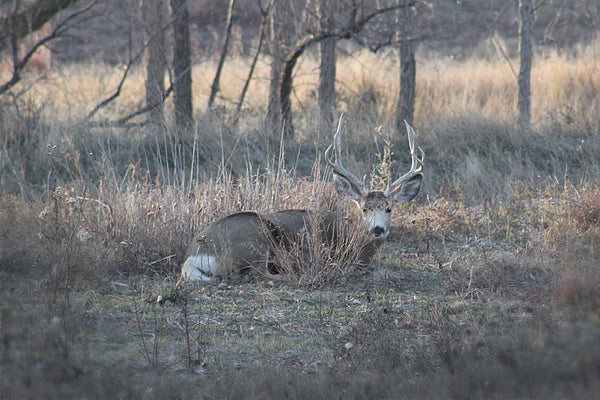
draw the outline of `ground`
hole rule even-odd
[[[556,291],[555,276],[539,251],[526,246],[517,239],[500,238],[500,228],[481,237],[460,232],[477,232],[490,217],[462,212],[446,225],[441,222],[442,205],[420,210],[415,218],[401,217],[372,267],[354,268],[332,285],[298,285],[289,279],[271,280],[251,276],[211,283],[178,283],[178,274],[146,274],[116,275],[77,288],[49,290],[48,275],[9,269],[2,273],[3,392],[10,397],[139,397],[260,398],[301,397],[393,398],[400,394],[410,397],[588,397],[599,388],[600,352],[597,299],[562,301]]]

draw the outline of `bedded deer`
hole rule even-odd
[[[342,213],[304,210],[284,210],[269,214],[261,214],[254,212],[239,212],[220,219],[197,236],[189,247],[182,269],[183,279],[210,281],[212,277],[221,276],[247,269],[253,269],[270,275],[286,269],[281,264],[281,254],[293,250],[310,251],[309,246],[317,240],[332,248],[347,246],[359,250],[354,260],[359,264],[369,264],[378,249],[386,239],[389,233],[392,209],[395,202],[408,202],[418,194],[422,181],[424,153],[416,144],[415,131],[406,123],[411,159],[411,169],[383,190],[367,191],[361,180],[344,168],[341,161],[341,137],[342,117],[340,119],[333,143],[325,152],[325,159],[334,172],[337,191],[355,202],[360,209],[360,224],[350,224],[353,220]],[[359,245],[348,242],[347,237],[356,233],[356,226],[364,227]],[[332,161],[332,151],[335,157]]]

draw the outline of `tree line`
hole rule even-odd
[[[324,132],[332,131],[336,106],[336,59],[339,41],[346,40],[375,52],[385,48],[395,48],[399,61],[398,78],[400,85],[396,106],[396,127],[401,132],[405,121],[413,123],[417,69],[414,49],[421,44],[449,43],[459,30],[487,22],[517,28],[520,66],[515,73],[518,84],[518,121],[521,129],[528,129],[530,123],[531,73],[534,43],[544,41],[557,27],[575,21],[587,21],[592,31],[599,6],[592,1],[526,0],[446,2],[442,1],[386,0],[375,2],[360,0],[229,0],[223,11],[217,67],[204,113],[210,116],[219,92],[221,72],[227,61],[234,25],[250,4],[259,11],[251,64],[235,108],[233,120],[236,124],[258,59],[262,54],[270,56],[270,87],[264,125],[274,135],[294,136],[292,101],[294,71],[299,59],[309,50],[318,51],[320,64],[318,88],[319,129]],[[129,53],[121,80],[111,95],[97,104],[86,116],[90,123],[126,126],[134,121],[138,124],[161,125],[165,123],[164,101],[173,96],[175,131],[183,136],[194,123],[191,67],[193,63],[190,28],[192,24],[189,9],[196,2],[189,0],[139,0],[130,2],[141,9],[142,43]],[[12,91],[22,79],[23,73],[35,54],[59,41],[82,32],[88,22],[97,17],[99,9],[110,10],[110,1],[92,0],[0,0],[0,56],[10,71],[8,78],[0,84],[0,95],[15,95]],[[119,96],[132,67],[144,63],[146,72],[144,106],[113,121],[99,121],[95,119],[96,113]],[[544,23],[536,27],[536,18],[539,14]]]

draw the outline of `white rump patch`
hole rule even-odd
[[[182,267],[182,274],[183,278],[192,281],[210,281],[212,276],[219,270],[219,266],[214,256],[206,254],[200,254],[188,257]]]

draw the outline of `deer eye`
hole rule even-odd
[[[392,211],[392,209],[388,207],[385,211],[387,213],[391,213]]]
[[[367,213],[368,209],[367,211],[367,208],[363,208],[362,211],[363,213]]]

